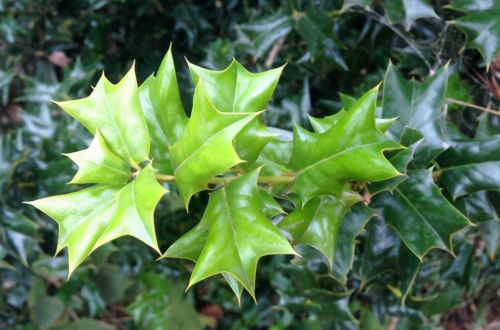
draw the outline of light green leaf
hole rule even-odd
[[[472,140],[455,142],[452,147],[442,154],[438,159],[440,166],[440,176],[439,181],[444,187],[454,198],[465,195],[484,190],[500,190],[500,135],[490,137]]]
[[[103,75],[95,87],[91,95],[83,99],[61,102],[56,102],[62,109],[81,123],[94,135],[98,129],[104,138],[110,150],[130,165],[137,168],[138,164],[148,159],[150,143],[146,122],[142,113],[134,66],[130,70],[119,83],[113,84]]]
[[[142,109],[147,123],[151,141],[150,157],[155,160],[155,167],[163,174],[173,174],[170,158],[169,147],[175,143],[182,135],[187,124],[188,119],[184,110],[179,93],[171,49],[169,49],[162,62],[156,75],[151,75],[139,88],[139,93]]]
[[[279,78],[284,67],[257,73],[252,73],[248,71],[239,63],[235,59],[226,69],[220,71],[216,71],[205,69],[189,63],[190,72],[194,84],[197,85],[200,79],[205,87],[208,96],[218,110],[224,112],[231,112],[244,113],[264,111],[277,85]],[[249,162],[253,162],[257,157],[264,146],[273,139],[274,135],[270,134],[263,124],[262,119],[259,117],[253,120],[252,124],[241,131],[238,135],[235,140],[236,149],[239,156],[243,159]]]
[[[448,202],[434,183],[432,179],[432,174],[430,170],[414,170],[407,172],[409,178],[394,189],[393,194],[386,192],[377,195],[372,201],[371,206],[377,209],[381,217],[392,227],[396,230],[401,239],[410,250],[421,260],[428,251],[434,248],[438,248],[453,253],[452,244],[452,236],[458,231],[472,224],[469,220]]]
[[[86,184],[93,183],[113,185],[125,185],[130,178],[131,173],[128,165],[110,150],[99,131],[97,130],[93,140],[89,147],[85,150],[72,153],[65,155],[69,158],[79,167],[78,171],[70,182],[73,184]]]
[[[347,212],[353,204],[361,200],[361,196],[358,193],[344,192],[342,198],[336,198],[329,196],[316,197],[307,202],[303,207],[299,206],[279,223],[280,228],[290,233],[293,239],[292,243],[295,245],[304,244],[310,245],[320,251],[326,257],[328,265],[331,269],[334,261],[335,249],[342,220]]]
[[[311,125],[316,133],[322,133],[328,130],[340,120],[347,112],[342,108],[340,111],[333,115],[328,116],[321,118],[309,117]],[[397,118],[392,118],[388,119],[382,118],[375,118],[376,127],[380,132],[384,133],[391,127],[394,122],[396,122]]]
[[[351,180],[366,181],[378,181],[388,179],[400,174],[382,154],[385,150],[402,148],[399,144],[392,141],[376,129],[374,114],[378,88],[374,88],[363,96],[359,101],[328,130],[322,133],[311,133],[297,126],[294,130],[294,144],[290,165],[296,173],[296,179],[293,186],[292,191],[300,196],[304,204],[316,195],[329,194],[340,197],[346,183]]]
[[[389,64],[384,81],[383,94],[383,111],[382,113],[384,118],[400,118],[391,127],[389,132],[400,141],[407,128],[409,128],[420,131],[425,139],[419,146],[415,152],[413,164],[418,165],[426,165],[448,147],[448,141],[444,133],[444,115],[442,111],[444,105],[447,86],[448,75],[446,66],[423,82],[419,82],[412,80],[408,82],[393,65]]]
[[[498,18],[500,15],[500,4],[497,3],[491,6],[487,9],[471,13],[465,16],[460,18],[452,23],[456,24],[460,29],[464,31],[468,38],[467,46],[478,50],[488,66],[493,61],[500,50],[500,21]],[[485,8],[486,6],[480,6]]]
[[[166,190],[155,180],[153,167],[149,165],[137,175],[133,181],[123,187],[99,185],[68,194],[44,198],[29,203],[55,220],[59,226],[59,234],[57,252],[60,252],[63,248],[68,247],[68,255],[69,277],[77,266],[82,263],[87,256],[100,246],[119,237],[127,235],[135,237],[159,252],[155,234],[153,214],[155,207]]]
[[[200,79],[195,91],[192,114],[182,138],[171,147],[171,158],[174,169],[174,174],[177,186],[186,206],[188,205],[191,197],[195,193],[208,188],[209,181],[212,177],[220,174],[243,161],[238,156],[233,145],[233,138],[260,113],[247,113],[221,112],[214,106],[208,97],[203,83]]]
[[[255,298],[255,279],[258,260],[263,256],[277,254],[294,254],[294,251],[286,239],[272,224],[267,218],[263,210],[264,206],[257,187],[258,169],[253,171],[239,178],[234,180],[211,195],[204,215],[196,230],[204,229],[208,230],[208,236],[205,244],[198,258],[189,283],[190,286],[208,277],[218,274],[226,274],[234,278]],[[168,249],[165,256],[174,257],[172,250]],[[191,233],[191,238],[197,234]]]

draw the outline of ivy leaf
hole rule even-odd
[[[347,284],[347,275],[351,269],[354,261],[355,243],[356,237],[360,235],[368,221],[373,217],[374,213],[370,208],[366,207],[360,202],[352,207],[341,222],[333,259],[332,276],[342,284]]]
[[[209,180],[213,177],[244,161],[239,158],[234,148],[233,141],[236,135],[260,113],[234,113],[220,112],[211,102],[206,92],[204,84],[201,80],[197,86],[194,94],[192,115],[181,138],[170,149],[176,184],[187,208],[190,199],[195,193],[208,188]]]
[[[59,226],[59,235],[57,249],[58,254],[63,248],[68,247],[68,255],[69,277],[76,267],[80,265],[89,254],[102,245],[119,237],[127,235],[135,237],[159,252],[155,234],[153,214],[155,207],[166,190],[155,180],[153,167],[149,165],[137,175],[133,181],[122,187],[117,186],[99,185],[68,194],[49,197],[37,200],[29,203],[55,220]]]
[[[439,181],[447,191],[451,193],[454,198],[483,190],[500,190],[500,135],[484,138],[467,141],[461,141],[454,143],[452,147],[445,152],[438,158],[440,176]]]
[[[277,85],[279,78],[284,67],[257,73],[252,73],[248,71],[239,63],[235,59],[227,68],[222,71],[216,71],[205,69],[189,63],[189,67],[192,79],[196,86],[201,78],[208,96],[218,110],[225,112],[249,113],[263,111],[266,107]],[[243,159],[249,162],[254,162],[262,148],[275,137],[267,130],[260,117],[258,117],[247,127],[240,132],[235,140],[236,149],[239,156]]]
[[[180,97],[171,49],[169,49],[160,66],[156,77],[152,74],[139,88],[139,93],[141,105],[150,135],[151,143],[150,157],[155,160],[155,166],[161,173],[168,174],[173,174],[170,158],[169,147],[175,143],[182,135],[187,124],[188,119],[185,113]]]
[[[255,300],[255,278],[257,263],[262,256],[277,254],[296,254],[286,239],[272,224],[267,218],[264,212],[264,204],[261,199],[257,185],[259,170],[254,170],[249,173],[232,181],[225,186],[211,194],[205,213],[196,230],[208,230],[207,239],[198,258],[189,283],[189,287],[206,278],[218,274],[226,274],[237,280],[251,295]],[[169,257],[176,257],[180,254],[173,248],[169,248],[164,256]],[[200,234],[194,232],[189,235],[193,237]]]
[[[457,25],[460,29],[464,31],[468,38],[467,46],[478,50],[488,66],[494,59],[500,50],[500,21],[498,18],[500,15],[500,5],[497,3],[487,9],[471,13],[452,22]],[[486,6],[481,7],[486,8]]]
[[[391,227],[395,229],[407,247],[421,260],[428,251],[434,248],[438,248],[453,253],[451,240],[454,233],[472,224],[467,218],[449,203],[441,193],[439,188],[433,183],[431,170],[422,170],[407,171],[409,178],[394,189],[393,194],[386,192],[381,193],[372,200],[372,205]]]
[[[345,185],[349,180],[369,181],[378,181],[387,179],[400,174],[382,154],[385,150],[402,148],[399,144],[392,141],[376,129],[374,115],[378,88],[374,88],[363,96],[359,101],[328,130],[322,133],[311,133],[297,126],[294,129],[294,142],[290,165],[296,173],[296,178],[291,191],[300,196],[304,204],[316,195],[329,194],[340,197]]]
[[[313,198],[302,207],[297,208],[279,223],[280,228],[289,232],[293,239],[293,245],[305,244],[309,245],[317,249],[326,257],[328,265],[331,270],[334,259],[334,255],[342,219],[346,213],[354,203],[359,202],[361,198],[360,194],[345,191],[341,198],[336,198],[329,196],[322,196]]]
[[[98,129],[99,130],[111,151],[132,166],[138,168],[138,164],[148,159],[150,144],[149,135],[145,119],[142,113],[134,66],[130,70],[119,83],[113,84],[103,75],[95,87],[91,95],[83,99],[61,102],[56,102],[62,109],[81,123],[94,135]]]
[[[65,155],[79,166],[79,170],[70,182],[72,184],[86,184],[93,183],[113,185],[125,185],[130,178],[131,173],[128,165],[121,159],[117,156],[109,149],[99,131],[97,130],[93,140],[89,147],[85,150],[72,153]]]
[[[443,130],[444,118],[442,111],[444,105],[447,86],[447,66],[441,69],[435,74],[423,82],[407,81],[393,65],[389,64],[384,81],[383,92],[383,118],[390,118],[399,117],[398,121],[392,125],[389,131],[395,137],[400,140],[408,127],[421,132],[425,139],[419,146],[415,152],[413,164],[418,165],[426,165],[448,147],[448,142]]]

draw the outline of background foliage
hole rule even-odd
[[[0,258],[0,329],[70,329],[77,328],[198,329],[207,326],[226,328],[318,329],[435,328],[459,329],[490,326],[499,320],[500,264],[498,260],[500,163],[500,120],[496,115],[464,106],[457,101],[498,109],[500,103],[500,62],[494,58],[500,47],[499,7],[495,1],[371,1],[367,0],[329,1],[111,1],[7,1],[0,1]],[[371,186],[366,197],[372,211],[358,204],[345,217],[340,237],[356,242],[352,272],[330,272],[315,249],[302,248],[303,259],[280,256],[262,259],[256,285],[257,306],[245,295],[240,308],[230,289],[217,277],[183,293],[192,265],[182,261],[158,260],[151,250],[128,237],[99,248],[67,283],[66,256],[53,257],[57,240],[57,224],[21,202],[73,190],[66,183],[75,171],[70,161],[59,154],[82,150],[91,139],[82,127],[50,102],[87,96],[103,69],[115,83],[135,60],[140,82],[157,68],[171,41],[185,108],[189,110],[193,88],[184,58],[212,69],[223,69],[235,57],[254,72],[288,63],[265,118],[269,126],[290,129],[293,122],[310,128],[307,116],[323,117],[337,113],[343,106],[349,108],[350,96],[358,97],[384,79],[380,115],[386,118],[400,117],[389,133],[413,152],[412,164],[405,163],[405,155],[394,154],[391,160],[402,161],[404,171],[408,165],[409,181],[388,183],[396,187],[392,194],[382,191],[388,187]],[[420,267],[408,248],[421,257],[429,246],[414,246],[393,221],[397,216],[411,218],[417,215],[383,207],[390,199],[407,200],[423,213],[418,203],[439,193],[443,193],[438,208],[423,217],[430,220],[437,213],[450,215],[451,203],[476,224],[455,236],[454,257],[444,251],[431,250]],[[195,197],[188,215],[180,198],[174,194],[156,210],[158,240],[162,252],[201,218],[208,196],[204,192]],[[438,238],[430,244],[446,249],[446,239]],[[442,142],[453,144],[444,152]]]

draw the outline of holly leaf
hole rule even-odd
[[[119,237],[127,235],[135,237],[159,252],[154,226],[153,212],[161,197],[166,191],[156,180],[154,176],[154,169],[150,164],[141,171],[133,181],[123,187],[117,186],[99,185],[68,194],[49,197],[37,200],[29,203],[56,221],[59,226],[59,234],[56,254],[60,252],[63,248],[68,247],[68,278],[90,253],[102,245]]]
[[[384,10],[386,15],[390,22],[401,22],[408,32],[414,24],[416,20],[423,18],[432,18],[439,19],[439,17],[434,10],[431,4],[426,0],[384,0]]]
[[[484,10],[489,9],[494,5],[495,0],[455,0],[450,3],[451,4],[444,6],[447,8],[453,9],[459,11],[467,12],[474,11],[480,11]]]
[[[148,127],[151,143],[150,157],[155,160],[155,166],[161,173],[168,174],[172,174],[173,170],[170,161],[170,156],[169,147],[175,143],[182,135],[187,124],[188,119],[183,107],[180,97],[171,49],[169,49],[162,62],[156,75],[151,75],[139,88],[139,94],[143,113]]]
[[[355,249],[356,237],[360,235],[368,221],[374,216],[374,211],[360,203],[358,203],[352,207],[341,222],[337,240],[334,251],[333,265],[332,270],[332,276],[342,284],[347,284],[347,275],[353,266]]]
[[[484,190],[500,190],[500,135],[490,137],[477,139],[466,141],[457,141],[437,159],[440,165],[439,174],[440,172],[439,182],[454,198],[465,195]]]
[[[246,113],[222,112],[217,109],[208,97],[204,84],[200,79],[194,94],[192,114],[182,137],[170,148],[172,164],[174,168],[174,174],[177,186],[187,208],[191,197],[195,193],[208,188],[208,184],[211,178],[222,173],[232,167],[243,162],[236,152],[233,143],[234,137],[260,113]]]
[[[134,65],[119,83],[113,85],[103,74],[89,97],[63,102],[56,102],[62,109],[85,126],[91,134],[95,135],[98,129],[112,152],[132,166],[138,168],[138,164],[148,159],[150,144],[148,129],[142,113],[134,67]]]
[[[280,10],[268,17],[244,24],[238,25],[236,27],[238,34],[238,44],[242,44],[244,46],[244,50],[251,55],[255,61],[264,55],[271,47],[277,43],[279,39],[286,37],[291,31],[293,26],[291,17],[283,12],[282,10]]]
[[[422,170],[407,171],[409,178],[394,189],[392,194],[387,192],[380,193],[372,199],[371,206],[377,209],[379,215],[385,220],[387,224],[394,228],[407,247],[421,260],[428,251],[434,248],[438,248],[453,253],[452,242],[452,236],[458,231],[472,224],[468,219],[447,201],[433,181],[431,170]]]
[[[400,240],[394,231],[381,220],[380,217],[376,217],[368,225],[366,240],[361,258],[360,273],[363,282],[368,283],[377,279],[383,281],[383,286],[391,288],[391,291],[401,300],[401,304],[404,305],[407,298],[410,293],[421,266],[421,262]],[[392,272],[397,275],[398,281],[392,285],[388,283],[387,278],[379,276],[387,272]]]
[[[291,191],[299,195],[304,204],[316,195],[329,194],[340,197],[346,183],[351,180],[366,181],[381,181],[400,174],[382,154],[386,150],[402,148],[399,144],[392,141],[375,128],[375,111],[378,88],[374,88],[363,96],[358,102],[329,129],[322,133],[312,133],[297,126],[294,129],[294,142],[290,165],[297,175]]]
[[[284,67],[257,73],[252,73],[248,71],[239,63],[235,59],[227,68],[222,71],[215,71],[206,69],[189,63],[189,67],[192,79],[196,86],[200,80],[202,80],[208,96],[218,110],[224,112],[235,112],[239,113],[264,111],[277,85],[280,76]],[[260,117],[253,119],[253,122],[239,133],[235,140],[236,149],[239,156],[243,159],[249,162],[254,162],[257,157],[264,146],[275,137],[267,130]]]
[[[305,55],[305,58],[310,58],[313,63],[320,55],[324,55],[334,62],[347,72],[348,68],[342,55],[332,32],[334,28],[334,18],[330,15],[321,10],[311,8],[305,12],[294,11],[293,17],[295,20],[295,29],[303,38],[307,46],[308,54]]]
[[[400,141],[408,128],[418,130],[422,133],[424,140],[419,146],[415,152],[413,162],[414,166],[427,164],[442,152],[449,146],[448,141],[444,133],[444,115],[442,111],[444,105],[448,79],[447,66],[443,68],[423,82],[419,82],[412,80],[408,82],[393,65],[389,64],[384,81],[383,92],[383,105],[382,116],[385,118],[400,118],[389,128],[389,134]]]
[[[498,18],[500,15],[500,6],[497,2],[489,6],[481,5],[479,7],[488,9],[473,12],[452,22],[468,36],[467,47],[476,49],[478,50],[488,66],[494,59],[500,50],[500,21]],[[459,8],[468,8],[470,11],[470,6],[467,6],[459,4]]]
[[[85,184],[94,183],[112,185],[125,185],[130,178],[131,173],[128,165],[111,151],[101,135],[97,129],[93,141],[87,149],[65,155],[73,161],[79,168],[73,179],[68,183],[75,184]]]
[[[208,236],[198,257],[188,287],[208,277],[218,274],[225,274],[237,280],[249,293],[255,300],[255,278],[257,263],[260,258],[267,255],[280,254],[296,254],[286,239],[272,224],[267,218],[264,212],[264,206],[257,186],[258,170],[254,170],[249,173],[232,181],[225,186],[211,194],[203,217],[197,228],[190,232],[190,239],[202,234],[195,231],[208,230]],[[180,244],[175,244],[164,253],[164,257],[177,257],[183,254],[178,248]]]
[[[302,207],[300,206],[287,216],[279,224],[280,228],[289,232],[293,239],[292,243],[295,245],[304,244],[310,245],[321,252],[326,258],[328,266],[332,268],[341,222],[347,212],[353,204],[360,201],[361,197],[359,194],[351,192],[344,192],[341,198],[336,198],[329,196],[322,196],[313,198]]]

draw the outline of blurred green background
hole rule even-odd
[[[360,236],[354,268],[346,289],[334,281],[314,251],[305,249],[303,259],[289,261],[289,256],[266,257],[261,262],[257,278],[257,306],[245,295],[241,307],[221,278],[213,278],[184,293],[192,263],[173,260],[154,261],[157,257],[152,250],[132,239],[122,238],[99,249],[66,281],[67,262],[64,254],[54,257],[57,238],[57,224],[21,202],[74,190],[67,184],[74,172],[74,165],[60,154],[84,149],[91,137],[81,126],[50,102],[87,96],[102,71],[115,83],[135,60],[139,83],[155,71],[171,42],[185,108],[189,110],[193,88],[185,60],[213,69],[223,69],[235,57],[251,71],[260,71],[288,63],[266,116],[267,125],[288,129],[295,123],[308,127],[307,115],[322,116],[333,114],[341,108],[339,92],[357,97],[381,81],[390,60],[409,77],[422,79],[449,61],[457,77],[458,89],[477,104],[498,104],[498,94],[479,77],[487,77],[483,60],[477,50],[465,49],[466,36],[448,22],[462,14],[442,8],[449,1],[439,0],[431,2],[438,16],[418,19],[409,31],[402,25],[387,22],[380,1],[369,9],[354,7],[341,13],[342,0],[281,1],[65,0],[0,0],[0,329],[201,329],[205,327],[225,329],[423,329],[441,327],[448,329],[473,329],[472,325],[485,326],[499,318],[500,265],[498,258],[499,228],[472,228],[456,247],[457,259],[437,250],[428,256],[417,281],[417,290],[432,290],[439,282],[444,289],[424,301],[416,302],[410,307],[401,307],[391,283],[397,282],[397,273],[383,271],[384,265],[373,265],[373,275],[367,283],[356,274],[357,267],[371,258],[366,235]],[[200,220],[208,194],[201,193],[187,215],[175,193],[162,202],[156,212],[157,233],[163,252],[176,238]],[[478,121],[498,132],[499,119],[470,109],[458,109],[449,115],[465,135],[474,136]],[[378,227],[375,219],[369,230],[382,234],[379,244],[390,242],[396,246],[400,241],[391,229]],[[395,263],[388,255],[384,262]]]

